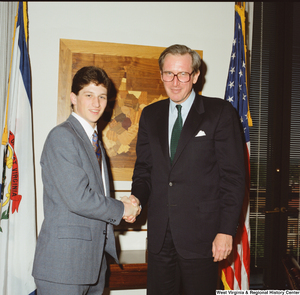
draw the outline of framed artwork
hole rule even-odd
[[[116,93],[114,101],[108,101],[108,106],[105,112],[99,121],[98,127],[102,132],[102,140],[110,161],[110,166],[113,180],[118,181],[131,181],[133,171],[136,158],[135,150],[137,137],[139,118],[144,107],[159,100],[167,98],[160,76],[158,63],[158,59],[161,53],[165,48],[161,47],[135,45],[89,41],[61,39],[60,44],[59,69],[57,119],[58,124],[66,120],[71,113],[70,100],[69,96],[71,91],[72,78],[79,69],[85,66],[97,66],[104,69],[113,81]],[[202,58],[204,52],[196,50]]]

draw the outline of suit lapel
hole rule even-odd
[[[102,177],[100,173],[99,165],[95,152],[91,143],[85,131],[79,121],[72,115],[71,114],[67,120],[71,125],[74,130],[78,136],[78,137],[83,143],[83,145],[90,160],[92,167],[91,167],[95,172],[99,181],[102,192],[104,195],[104,189],[102,181]],[[102,148],[101,152],[104,149]]]
[[[168,137],[168,128],[169,122],[168,124],[169,112],[169,99],[167,99],[160,109],[160,111],[154,116],[157,118],[156,123],[157,132],[162,150],[163,155],[167,162],[167,165],[170,166],[169,146]]]
[[[102,160],[103,164],[102,166],[104,170],[104,177],[103,181],[105,182],[106,194],[106,196],[110,197],[110,192],[109,187],[110,187],[109,183],[109,179],[108,175],[109,175],[107,166],[106,162],[105,151],[102,145],[101,141],[99,141],[99,143],[102,155]],[[102,180],[102,177],[101,178]]]
[[[173,167],[177,160],[180,156],[185,147],[188,143],[196,134],[198,130],[203,118],[204,110],[203,100],[202,100],[200,95],[196,95],[194,102],[185,121],[180,137],[177,148],[174,158],[173,163]]]

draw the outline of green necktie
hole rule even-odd
[[[171,153],[171,157],[170,155],[171,160],[171,164],[172,164],[177,147],[180,136],[180,135],[182,128],[182,123],[181,110],[182,106],[180,105],[176,105],[176,107],[178,111],[178,115],[173,127],[171,139],[171,149],[170,147]]]

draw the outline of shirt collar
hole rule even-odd
[[[97,130],[97,124],[95,128],[94,128],[84,119],[80,116],[74,112],[70,113],[78,120],[84,129],[89,139],[91,140],[92,136],[95,130],[96,132]]]

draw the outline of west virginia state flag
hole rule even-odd
[[[249,217],[250,205],[249,201],[250,185],[250,149],[249,126],[253,126],[248,106],[247,82],[246,77],[246,57],[245,34],[245,10],[243,6],[235,5],[235,28],[234,37],[226,88],[225,99],[230,102],[238,112],[243,129],[245,140],[245,150],[246,184],[243,206],[236,235],[233,241],[233,247],[232,254],[225,260],[220,263],[221,277],[225,290],[248,290],[250,286],[250,230]]]
[[[33,152],[32,135],[31,90],[31,79],[29,59],[27,47],[27,7],[26,2],[19,2],[18,9],[15,20],[15,26],[7,100],[6,105],[5,126],[2,138],[1,155],[1,160],[4,159],[2,175],[0,214],[0,295],[32,295],[36,293],[36,289],[33,278],[31,274],[36,241],[35,193]]]

